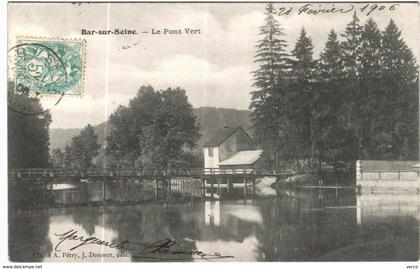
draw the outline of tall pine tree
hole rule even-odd
[[[318,96],[315,85],[315,77],[316,63],[313,58],[313,47],[311,38],[306,33],[305,29],[302,28],[300,35],[292,52],[293,57],[292,64],[292,71],[291,71],[294,82],[289,95],[289,102],[293,104],[292,109],[293,112],[292,119],[296,127],[299,142],[301,149],[298,158],[307,157],[313,160],[315,156],[316,139],[317,135],[316,129],[316,108]]]
[[[258,41],[257,48],[257,52],[255,56],[255,63],[259,64],[259,68],[253,74],[254,82],[253,86],[255,89],[252,93],[252,98],[250,107],[252,111],[252,117],[254,125],[254,133],[258,143],[264,148],[271,158],[275,159],[277,164],[279,157],[279,153],[280,149],[284,143],[284,133],[286,121],[284,113],[285,84],[287,84],[288,58],[286,51],[287,44],[284,38],[285,35],[280,25],[274,17],[274,9],[272,4],[268,4],[266,8],[266,13],[265,24],[260,27],[260,32],[261,40]]]
[[[357,159],[417,159],[419,138],[418,131],[418,114],[419,110],[418,95],[418,68],[415,57],[402,38],[395,23],[392,19],[384,31],[380,31],[375,22],[370,18],[362,27],[355,12],[343,35],[343,41],[339,43],[337,35],[334,31],[330,32],[319,62],[313,59],[313,47],[311,39],[303,28],[292,52],[289,71],[287,56],[285,52],[286,42],[281,40],[282,32],[273,15],[273,9],[270,4],[267,8],[266,24],[260,29],[264,39],[259,41],[256,62],[260,63],[260,67],[254,74],[256,90],[252,94],[253,120],[256,136],[265,151],[275,157],[291,159],[310,159],[315,163],[320,159],[335,162],[340,161],[352,162]]]
[[[360,86],[358,95],[358,109],[356,110],[358,122],[358,128],[363,150],[361,153],[364,159],[378,159],[378,139],[383,131],[381,124],[382,113],[380,113],[381,100],[383,95],[383,89],[381,86],[380,69],[381,63],[380,55],[381,41],[381,33],[373,19],[369,19],[363,27],[361,34],[360,71]]]
[[[310,81],[314,79],[315,63],[313,59],[313,46],[311,38],[307,36],[307,34],[304,28],[302,28],[299,38],[296,43],[295,47],[292,52],[293,57],[294,55],[294,60],[292,60],[292,74],[294,78],[298,81],[302,82],[306,82]]]
[[[342,85],[342,94],[346,101],[342,106],[341,121],[345,123],[345,127],[355,134],[358,139],[358,146],[356,151],[359,159],[361,158],[361,153],[363,149],[362,137],[358,135],[362,130],[359,124],[359,117],[358,117],[360,105],[361,94],[359,79],[361,62],[361,37],[363,28],[360,24],[356,12],[354,12],[351,22],[346,25],[345,32],[341,35],[344,39],[341,45],[341,57],[343,65],[344,76],[345,80]]]
[[[319,137],[318,147],[320,158],[326,161],[332,162],[352,160],[355,156],[353,148],[355,141],[354,133],[343,123],[343,108],[347,101],[345,87],[344,72],[343,68],[342,51],[338,37],[334,30],[331,30],[323,51],[320,55],[320,62],[318,66],[321,81],[318,85],[319,89],[319,94],[317,110],[318,119],[317,122]]]
[[[353,16],[352,21],[346,26],[345,33],[341,35],[345,40],[341,43],[342,49],[342,54],[343,66],[346,73],[347,77],[352,78],[356,78],[359,74],[360,59],[361,39],[361,35],[362,27],[359,23],[359,19],[357,16],[356,11]]]
[[[337,38],[337,35],[334,30],[331,30],[328,36],[328,39],[325,45],[325,49],[320,55],[320,76],[325,80],[329,81],[338,79],[343,76],[343,64],[341,58],[341,51],[340,44]]]
[[[380,56],[381,40],[382,38],[380,30],[378,28],[376,23],[370,18],[365,24],[361,33],[361,42],[360,65],[360,75],[362,79],[379,78],[380,72],[381,61]]]
[[[390,75],[393,77],[392,80],[404,81],[407,83],[412,83],[416,81],[418,76],[418,73],[416,61],[411,51],[403,40],[401,36],[401,32],[397,27],[394,21],[391,19],[384,32],[383,32],[381,52],[382,68],[383,77],[386,78]]]
[[[418,144],[418,126],[417,122],[418,114],[418,78],[417,74],[418,70],[414,56],[403,40],[395,22],[391,19],[388,25],[382,35],[382,45],[380,50],[381,62],[381,84],[382,94],[380,112],[382,116],[381,122],[383,131],[376,137],[377,153],[381,158],[404,159],[417,159],[418,151],[409,145]]]

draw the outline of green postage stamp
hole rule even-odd
[[[17,44],[14,48],[16,55],[15,71],[16,85],[16,91],[21,93],[50,94],[82,95],[85,72],[85,56],[86,44],[85,40],[77,39],[43,38],[38,38],[18,37]]]

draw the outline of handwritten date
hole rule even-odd
[[[307,15],[330,14],[344,14],[352,12],[357,11],[368,16],[375,13],[379,12],[388,11],[395,11],[400,4],[390,4],[372,3],[368,3],[356,8],[353,4],[344,4],[337,6],[334,4],[304,4],[298,8],[292,7],[281,7],[276,10],[276,14],[279,16],[285,16],[290,15],[295,13],[298,15]]]

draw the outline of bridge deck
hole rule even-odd
[[[103,179],[108,178],[115,179],[134,178],[147,180],[150,179],[166,179],[176,177],[199,177],[204,179],[221,178],[227,177],[250,178],[269,176],[293,175],[295,172],[291,170],[244,169],[182,169],[163,171],[158,171],[148,172],[140,170],[110,170],[106,169],[98,170],[90,170],[86,171],[67,169],[19,169],[9,171],[9,179],[22,180],[53,179],[65,178],[66,179]]]

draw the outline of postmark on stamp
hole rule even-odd
[[[85,59],[86,41],[78,39],[62,39],[40,38],[18,37],[16,45],[14,48],[15,54],[15,90],[20,93],[28,94],[33,93],[37,95],[41,94],[44,95],[56,94],[63,95],[82,95],[85,70]]]

